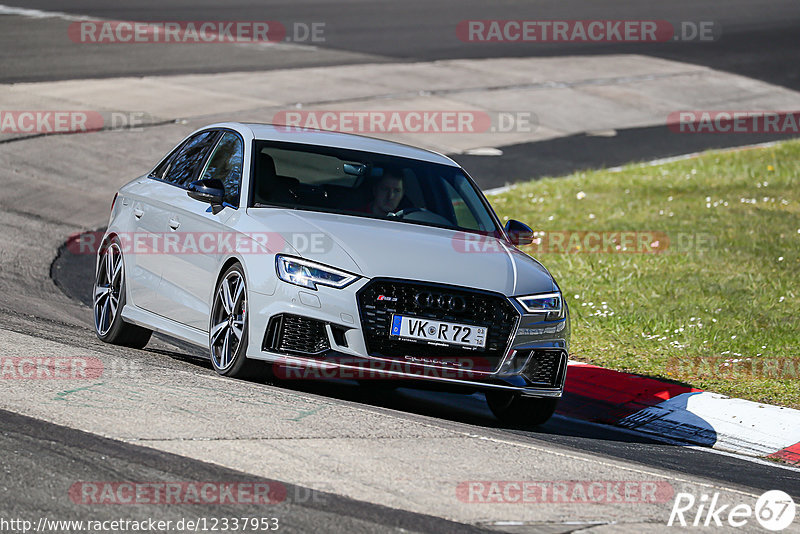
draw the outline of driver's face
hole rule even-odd
[[[374,200],[373,205],[373,210],[376,214],[385,215],[389,213],[395,212],[403,196],[403,182],[400,177],[392,176],[385,176],[374,186],[373,191]]]

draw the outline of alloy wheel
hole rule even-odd
[[[233,363],[242,341],[246,320],[246,290],[244,278],[238,271],[232,269],[221,282],[216,292],[212,314],[211,327],[209,332],[211,352],[214,365],[220,371],[227,370]]]
[[[96,281],[94,287],[94,302],[93,307],[96,332],[101,336],[105,336],[111,328],[119,311],[119,302],[124,279],[124,271],[121,251],[117,243],[113,243],[105,249],[98,265]]]

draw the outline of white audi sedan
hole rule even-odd
[[[544,423],[552,414],[563,391],[569,346],[569,314],[558,285],[545,267],[516,247],[532,242],[532,229],[512,219],[503,226],[478,187],[459,165],[443,155],[405,145],[354,135],[259,124],[221,123],[202,128],[184,139],[148,173],[123,186],[113,200],[108,228],[98,252],[93,309],[97,336],[105,342],[144,348],[154,330],[206,348],[216,372],[233,377],[264,371],[286,379],[349,378],[379,389],[405,384],[484,392],[493,414],[508,424],[528,426]]]

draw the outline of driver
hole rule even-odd
[[[375,215],[385,216],[396,211],[403,197],[404,192],[403,179],[403,173],[401,169],[394,169],[386,168],[381,178],[372,186],[372,200],[359,211]]]

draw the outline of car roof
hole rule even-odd
[[[355,150],[401,157],[451,166],[459,166],[453,160],[439,153],[399,143],[358,135],[330,131],[271,125],[273,124],[228,122],[210,125],[204,128],[228,128],[239,130],[246,128],[251,131],[255,139],[262,140],[287,142]]]

